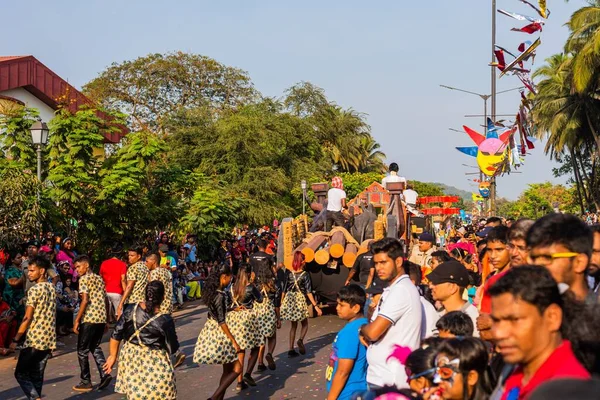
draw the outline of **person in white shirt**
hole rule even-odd
[[[423,297],[420,287],[422,279],[422,271],[420,266],[411,262],[407,262],[408,266],[408,274],[412,282],[419,291],[423,314],[422,313],[421,339],[433,336],[437,330],[436,325],[440,317],[433,304]]]
[[[345,222],[345,218],[342,212],[342,210],[346,208],[346,194],[343,188],[343,180],[339,177],[333,177],[331,183],[331,187],[328,192],[327,197],[326,222],[326,230],[328,233],[331,229],[332,225],[339,226],[344,226]]]
[[[418,194],[414,189],[412,185],[408,184],[407,189],[403,191],[403,196],[406,204],[414,208],[417,204]]]
[[[398,175],[399,168],[397,163],[391,163],[389,166],[389,175],[383,178],[382,181],[382,186],[387,189],[387,183],[392,182],[403,182],[406,186],[406,178]]]
[[[451,260],[442,263],[427,276],[432,293],[433,299],[442,303],[443,309],[440,315],[444,314],[451,311],[461,311],[467,314],[472,320],[475,327],[479,312],[476,307],[469,302],[464,300],[462,296],[469,283],[469,275],[467,269],[459,262],[455,260]],[[479,333],[476,329],[473,336],[479,337]]]
[[[386,386],[394,386],[398,388],[409,388],[404,362],[409,353],[419,347],[421,337],[423,314],[419,292],[410,280],[404,269],[403,260],[403,247],[398,240],[391,238],[384,238],[371,245],[376,273],[381,280],[389,282],[389,286],[384,289],[378,304],[374,311],[369,323],[362,326],[360,330],[361,341],[368,346],[367,353],[368,368],[367,373],[367,382],[371,390]]]

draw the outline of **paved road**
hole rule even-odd
[[[234,383],[224,398],[231,399],[325,399],[325,388],[324,375],[332,341],[343,324],[334,314],[309,320],[309,330],[306,341],[307,355],[292,359],[287,359],[287,347],[289,328],[289,323],[284,323],[282,329],[278,331],[279,338],[276,353],[277,370],[253,375],[259,386],[236,393]],[[184,309],[175,313],[177,331],[183,352],[188,356],[185,363],[176,370],[178,399],[206,399],[212,394],[220,377],[221,366],[200,366],[192,362],[192,355],[197,336],[206,319],[206,308],[197,301],[192,303],[188,303]],[[79,367],[76,354],[76,335],[61,339],[66,345],[58,349],[53,358],[49,360],[46,370],[43,395],[47,399],[122,399],[126,397],[114,392],[114,381],[106,390],[79,394],[70,389],[79,382]],[[13,375],[16,360],[13,356],[0,358],[0,400],[25,399]],[[97,385],[99,379],[92,358],[92,378]],[[108,356],[108,335],[105,335],[102,348]]]

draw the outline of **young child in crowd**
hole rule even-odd
[[[414,392],[420,394],[424,394],[430,392],[432,388],[436,386],[434,382],[436,371],[435,359],[437,355],[438,349],[442,341],[442,338],[431,337],[424,340],[420,348],[412,352],[408,357],[405,365],[407,374],[407,378],[410,389]],[[429,394],[429,400],[441,400],[441,391],[435,391]]]
[[[359,285],[351,284],[340,289],[337,299],[337,305],[336,309],[339,317],[348,322],[337,335],[332,347],[329,363],[326,372],[328,400],[344,400],[351,399],[356,392],[362,392],[367,389],[366,376],[367,368],[366,349],[359,340],[359,328],[368,322],[362,313],[366,299],[365,291]]]
[[[453,311],[441,316],[436,325],[440,338],[469,337],[473,337],[474,327],[471,317],[462,311]]]

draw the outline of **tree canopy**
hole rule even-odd
[[[380,180],[385,157],[372,135],[364,113],[341,107],[326,97],[325,90],[304,81],[287,89],[280,98],[264,98],[254,87],[248,73],[202,55],[178,53],[154,54],[112,65],[83,87],[85,94],[95,101],[96,108],[83,108],[74,113],[65,108],[59,109],[50,124],[50,142],[44,150],[42,184],[32,175],[18,182],[25,194],[33,186],[41,188],[41,200],[31,207],[40,228],[75,236],[82,249],[101,250],[117,239],[130,243],[158,230],[167,230],[181,234],[198,232],[200,242],[211,244],[230,231],[234,224],[268,225],[273,219],[296,215],[302,210],[301,181],[314,182],[328,181],[333,175],[346,173],[371,175]],[[29,128],[37,116],[35,110],[24,109],[0,119],[0,130],[5,132],[0,142],[0,150],[8,159],[0,163],[0,171],[13,180],[12,168],[34,171],[36,164],[35,150],[31,144]],[[114,128],[115,123],[125,124],[131,131],[119,145],[111,147],[104,157],[103,134]],[[28,221],[33,218],[23,210],[15,210],[14,216]],[[99,110],[107,114],[108,120],[100,118]]]
[[[556,170],[559,175],[572,174],[573,180],[577,187],[576,196],[581,211],[587,209],[600,210],[600,166],[597,162],[600,158],[600,100],[597,95],[600,85],[600,1],[596,0],[574,13],[567,24],[570,34],[562,53],[554,55],[547,59],[545,64],[534,73],[534,78],[540,80],[537,84],[538,94],[534,96],[532,113],[536,135],[547,140],[545,151],[553,158],[563,163],[563,167]]]

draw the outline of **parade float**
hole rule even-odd
[[[313,184],[311,188],[317,199],[309,204],[315,215],[311,222],[306,215],[284,219],[281,225],[277,258],[287,268],[291,268],[294,253],[300,251],[305,255],[306,269],[311,275],[313,289],[319,300],[320,304],[326,307],[335,305],[338,291],[345,284],[350,270],[359,255],[366,252],[371,241],[389,237],[398,239],[408,247],[417,228],[413,221],[419,223],[426,217],[402,202],[401,195],[405,184],[401,182],[388,183],[386,189],[379,182],[374,182],[347,203],[348,207],[346,218],[348,222],[345,227],[333,227],[329,232],[325,232],[326,197],[329,186],[326,182]]]

